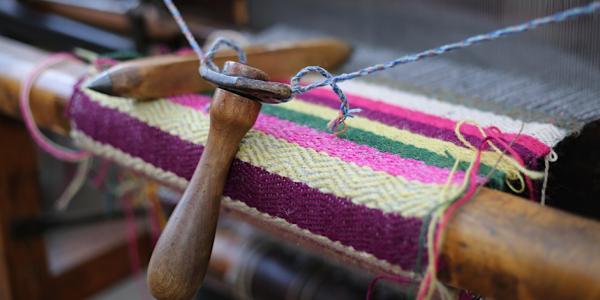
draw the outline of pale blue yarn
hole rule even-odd
[[[191,47],[199,58],[199,59],[203,59],[204,55],[203,51],[196,41],[176,6],[173,4],[172,0],[164,0],[165,4],[178,25],[180,29],[186,38]]]
[[[207,52],[204,59],[210,68],[218,72],[218,68],[215,63],[214,65],[213,58],[217,50],[223,46],[227,46],[231,48],[237,52],[239,61],[241,63],[246,64],[247,60],[246,55],[242,48],[233,41],[222,37],[214,41],[210,48]]]
[[[340,124],[344,123],[345,119],[352,116],[358,110],[350,109],[347,98],[338,86],[338,82],[349,80],[368,75],[377,72],[393,68],[399,65],[418,61],[422,59],[441,55],[455,50],[465,48],[477,44],[524,32],[543,26],[564,21],[573,18],[594,13],[600,9],[600,1],[596,1],[586,5],[573,8],[552,14],[544,17],[533,19],[524,23],[508,27],[487,33],[473,36],[461,41],[401,57],[383,64],[377,64],[349,73],[345,73],[334,76],[326,70],[318,66],[308,66],[299,71],[291,80],[292,95],[297,95],[319,87],[330,85],[341,101],[340,109],[342,117],[334,120],[330,128],[334,133]],[[194,39],[171,0],[163,0],[176,20],[191,46],[201,59],[203,59],[203,52]],[[212,60],[214,53],[220,45],[224,44],[237,51],[241,62],[245,63],[245,52],[231,40],[219,39],[213,45],[206,56],[207,62],[212,68],[217,69]],[[320,73],[325,79],[304,86],[300,85],[300,79],[309,73]]]

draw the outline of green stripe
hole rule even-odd
[[[403,157],[421,161],[429,165],[449,169],[454,165],[454,158],[447,156],[443,156],[425,149],[420,148],[397,141],[357,128],[348,127],[347,131],[338,137],[360,144],[370,146],[380,151],[399,155]],[[322,118],[287,109],[280,106],[272,105],[263,105],[261,112],[270,115],[283,119],[321,131],[325,131],[325,124],[329,121]],[[489,186],[503,190],[505,174],[497,169],[490,178]],[[492,168],[488,165],[482,164],[478,174],[485,176],[489,173]],[[468,168],[468,162],[459,162],[459,168],[464,171]]]

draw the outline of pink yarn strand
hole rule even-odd
[[[502,133],[499,128],[494,126],[489,128],[486,132],[490,137],[506,151],[517,161],[517,163],[523,167],[526,167],[524,160],[521,157],[502,137]],[[529,198],[535,202],[535,193],[532,181],[529,177],[525,176],[525,180],[529,193]]]
[[[486,131],[487,136],[478,147],[472,167],[467,175],[469,179],[469,183],[467,189],[463,195],[449,206],[443,213],[436,227],[435,236],[432,247],[433,251],[432,264],[439,268],[439,244],[441,240],[441,236],[451,218],[454,216],[458,209],[472,199],[477,192],[480,185],[477,181],[477,175],[480,168],[481,160],[481,156],[489,140],[499,145],[515,159],[519,165],[525,167],[525,163],[518,153],[503,139],[501,131],[496,127],[492,127]],[[418,300],[424,299],[431,284],[433,274],[429,271],[425,276],[422,287],[419,291],[417,297]],[[530,198],[534,200],[534,193],[532,181],[529,177],[525,176],[526,185],[529,190]]]
[[[19,102],[22,115],[25,124],[35,143],[42,149],[58,159],[73,162],[77,162],[82,160],[89,156],[88,152],[82,151],[70,150],[51,141],[42,134],[35,122],[32,113],[29,100],[29,96],[34,83],[44,70],[54,65],[67,60],[77,61],[77,59],[72,55],[68,53],[57,53],[49,57],[36,66],[32,72],[27,77],[24,81],[21,87]]]

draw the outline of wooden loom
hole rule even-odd
[[[597,248],[600,243],[600,226],[598,222],[581,218],[549,208],[539,206],[504,193],[485,189],[455,217],[449,227],[448,236],[443,248],[443,255],[449,264],[442,275],[444,281],[454,286],[468,288],[483,294],[501,298],[515,296],[522,298],[562,298],[567,297],[592,298],[599,293],[600,269]],[[82,66],[73,65],[66,71],[59,71],[57,76],[44,76],[37,86],[46,86],[46,89],[36,89],[32,95],[32,108],[40,125],[59,132],[66,132],[68,123],[61,113],[68,90],[82,70]],[[2,76],[3,90],[10,91],[2,99],[2,112],[17,117],[16,95],[20,78],[27,72],[18,72],[18,74],[7,74]],[[38,54],[22,58],[29,65],[44,56]],[[61,77],[69,79],[67,84],[43,84]],[[15,51],[6,61],[18,62],[20,54]],[[48,107],[52,107],[53,114],[48,114]],[[295,237],[282,233],[289,238]],[[559,281],[561,285],[552,285]]]

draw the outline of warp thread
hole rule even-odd
[[[348,101],[344,93],[339,87],[335,81],[331,81],[333,75],[322,67],[314,66],[303,68],[296,76],[294,76],[291,80],[292,91],[293,90],[300,86],[300,80],[304,75],[309,73],[316,72],[323,76],[327,80],[331,80],[330,85],[332,89],[336,94],[341,101],[340,108],[340,113],[337,118],[331,120],[328,124],[328,129],[335,134],[341,134],[347,130],[347,125],[344,121],[349,117],[354,117],[354,114],[360,112],[362,109],[350,109]],[[343,128],[339,129],[340,124]]]
[[[544,178],[542,187],[541,192],[540,203],[545,206],[546,202],[546,192],[548,181],[549,174],[550,162],[555,162],[558,160],[558,156],[554,150],[550,150],[552,151],[546,155],[544,159],[545,166],[544,173]]]
[[[507,27],[487,33],[473,36],[457,42],[444,45],[413,54],[407,55],[385,63],[369,66],[353,72],[340,74],[333,77],[329,72],[318,66],[307,66],[292,77],[292,96],[300,94],[319,87],[330,85],[339,97],[342,103],[340,107],[340,116],[329,122],[328,126],[330,130],[336,134],[342,133],[346,129],[345,120],[357,111],[349,108],[348,100],[338,92],[337,82],[349,80],[368,75],[377,72],[393,68],[399,65],[418,61],[423,59],[442,55],[452,51],[469,47],[478,44],[525,32],[539,27],[562,22],[577,17],[594,13],[600,9],[600,1],[596,1],[587,5],[576,7],[555,13],[544,17],[536,18],[520,24]],[[201,61],[205,59],[208,65],[216,69],[212,60],[212,56],[220,44],[226,44],[238,52],[240,62],[245,63],[241,58],[245,57],[245,53],[235,42],[225,39],[218,39],[208,52],[205,58],[204,53],[196,41],[172,0],[164,0],[164,2],[191,46]],[[318,72],[326,78],[302,87],[299,83],[301,78],[311,72]]]

